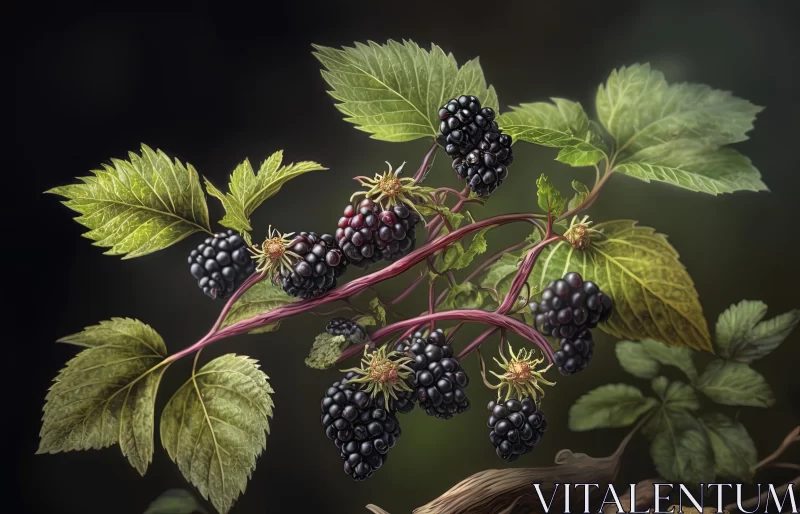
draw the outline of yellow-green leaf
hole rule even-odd
[[[572,186],[575,191],[575,194],[568,204],[568,209],[571,210],[583,204],[589,196],[590,192],[589,188],[584,184],[576,180],[572,180]]]
[[[614,301],[614,312],[608,321],[599,325],[602,330],[619,338],[638,340],[651,338],[667,344],[711,352],[712,348],[708,329],[693,281],[679,260],[678,253],[668,242],[666,237],[651,228],[639,226],[632,220],[619,220],[597,224],[592,228],[601,232],[586,250],[575,250],[569,243],[562,241],[546,247],[539,257],[529,280],[533,294],[541,292],[550,281],[560,278],[570,271],[576,271],[586,280],[594,281]]]
[[[557,218],[565,211],[567,204],[566,199],[562,197],[560,191],[556,188],[544,173],[536,180],[538,205],[545,212],[550,212],[553,218]]]
[[[47,192],[65,197],[64,205],[81,214],[75,220],[90,230],[82,235],[94,241],[93,245],[109,248],[106,255],[122,255],[124,259],[139,257],[165,248],[182,240],[191,234],[200,231],[210,232],[207,207],[197,172],[190,164],[185,165],[176,159],[172,160],[160,150],[154,151],[143,143],[140,155],[130,151],[128,160],[111,159],[111,164],[103,164],[103,169],[92,170],[93,176],[79,177],[82,183],[53,188]]]
[[[311,368],[323,370],[334,366],[341,355],[343,350],[348,343],[348,338],[343,335],[334,335],[326,333],[322,333],[317,335],[308,356],[305,360],[305,365]]]
[[[379,298],[375,297],[369,302],[369,306],[378,323],[382,326],[385,326],[387,322],[387,317],[386,308]]]
[[[756,115],[763,109],[726,91],[717,90],[705,85],[684,83],[669,85],[662,73],[651,69],[649,65],[636,64],[613,71],[605,84],[599,86],[596,98],[596,105],[599,119],[617,143],[616,170],[648,182],[652,180],[665,182],[687,189],[716,195],[740,190],[767,191],[758,171],[747,158],[725,146],[746,140]]]
[[[321,74],[332,89],[329,93],[337,102],[336,106],[345,116],[345,120],[356,125],[357,129],[370,133],[374,139],[395,142],[409,141],[425,137],[434,137],[438,134],[440,121],[436,112],[450,99],[464,94],[477,96],[484,107],[498,108],[497,97],[493,87],[488,86],[477,58],[469,61],[459,67],[453,55],[432,44],[429,52],[412,41],[388,41],[383,45],[370,41],[339,49],[314,45],[314,54],[324,67]]]
[[[166,366],[161,365],[167,354],[163,340],[151,327],[137,320],[124,318],[113,318],[97,325],[88,327],[82,332],[62,338],[58,341],[85,348],[62,369],[47,394],[38,453],[56,453],[64,451],[99,449],[119,443],[122,452],[140,474],[144,474],[153,456],[154,402],[159,383]]]
[[[442,310],[465,309],[481,309],[486,301],[487,293],[477,289],[472,283],[468,282],[464,284],[458,284],[450,288],[447,295],[439,307]]]
[[[243,356],[227,354],[210,361],[198,371],[193,371],[191,378],[178,389],[163,410],[160,425],[161,442],[186,479],[223,514],[228,512],[239,495],[244,492],[249,478],[255,468],[256,460],[265,448],[269,425],[273,410],[272,389],[265,374],[260,370],[256,360]]]
[[[276,194],[285,183],[292,179],[305,173],[328,169],[315,162],[307,161],[282,165],[283,151],[277,151],[262,163],[256,174],[248,159],[235,168],[231,175],[229,183],[229,192],[225,194],[215,187],[206,179],[206,187],[210,195],[216,197],[221,201],[226,212],[220,224],[240,232],[248,232],[252,230],[250,223],[250,216],[264,201]]]
[[[288,295],[279,287],[271,283],[268,279],[264,279],[251,286],[232,306],[221,326],[223,328],[264,313],[274,310],[297,300],[297,299]],[[277,330],[278,322],[252,330],[251,333],[259,333]]]

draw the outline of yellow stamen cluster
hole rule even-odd
[[[564,236],[574,249],[584,250],[590,246],[593,237],[600,233],[591,227],[592,222],[588,221],[588,215],[579,220],[578,220],[577,216],[572,219],[570,226],[564,234]]]
[[[298,254],[288,250],[293,240],[294,233],[282,234],[270,226],[267,237],[259,249],[259,244],[254,244],[250,250],[256,263],[256,272],[263,274],[269,272],[273,277],[284,268],[290,268],[294,259],[299,258]]]
[[[406,177],[398,177],[405,163],[393,172],[391,164],[387,162],[389,166],[389,171],[382,174],[377,174],[372,178],[361,176],[355,178],[361,185],[366,186],[367,190],[355,192],[351,197],[351,202],[356,198],[361,195],[372,200],[380,205],[383,209],[388,209],[397,205],[404,204],[411,209],[418,212],[413,197],[424,195],[429,189],[415,184],[414,178]]]
[[[504,370],[502,374],[491,372],[494,376],[500,379],[500,383],[497,387],[498,391],[498,399],[502,398],[504,388],[506,392],[504,401],[512,397],[521,398],[527,396],[532,397],[538,405],[540,400],[545,394],[540,384],[552,386],[556,383],[544,379],[542,375],[552,366],[550,365],[538,371],[537,367],[544,362],[544,358],[533,358],[534,351],[522,348],[516,355],[509,344],[508,351],[510,359],[501,354],[502,361],[494,358],[495,362]]]
[[[387,409],[389,398],[397,399],[397,392],[411,391],[411,387],[407,384],[407,380],[413,371],[409,366],[413,359],[395,351],[388,352],[386,347],[382,347],[370,353],[366,349],[359,368],[353,368],[342,371],[347,372],[355,372],[359,378],[348,379],[348,383],[362,384],[362,389],[373,397],[382,395]]]

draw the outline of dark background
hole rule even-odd
[[[560,96],[581,101],[591,113],[595,89],[613,67],[648,60],[670,80],[707,83],[768,107],[759,117],[751,140],[737,146],[759,167],[772,193],[743,193],[714,197],[616,176],[591,212],[594,220],[632,218],[668,234],[695,280],[710,326],[726,306],[743,298],[767,301],[772,316],[797,306],[797,165],[798,11],[796,2],[407,2],[316,4],[305,2],[262,3],[259,11],[223,2],[135,12],[133,2],[125,7],[51,6],[37,2],[10,8],[16,60],[5,80],[14,82],[14,168],[6,171],[3,252],[3,280],[8,292],[6,391],[15,407],[4,423],[11,428],[12,505],[17,513],[139,513],[162,491],[185,483],[157,440],[153,465],[142,479],[113,446],[108,450],[35,456],[43,398],[52,378],[76,350],[53,341],[111,316],[135,316],[156,328],[174,352],[206,332],[221,305],[202,296],[190,277],[184,257],[202,236],[189,238],[163,252],[129,261],[107,256],[85,239],[71,212],[43,192],[146,143],[190,163],[220,187],[236,164],[248,156],[255,165],[277,149],[285,149],[286,161],[317,160],[331,169],[294,180],[258,211],[254,224],[262,233],[270,223],[284,231],[332,230],[354,186],[349,177],[383,171],[385,160],[415,168],[429,143],[390,144],[372,140],[340,119],[310,51],[310,43],[339,46],[357,41],[411,38],[424,46],[433,40],[462,62],[479,54],[487,79],[497,88],[502,106]],[[393,513],[406,512],[430,500],[473,472],[501,465],[486,439],[484,406],[491,394],[480,386],[475,360],[470,359],[472,411],[446,423],[417,412],[402,418],[404,433],[385,468],[367,483],[354,484],[342,472],[338,456],[319,428],[318,402],[323,390],[339,374],[308,370],[302,363],[315,334],[322,330],[326,319],[307,316],[285,322],[278,333],[238,338],[211,346],[204,359],[232,351],[260,358],[275,390],[276,416],[267,449],[234,512],[365,512],[363,505],[374,502]],[[612,430],[576,435],[566,428],[567,407],[584,391],[612,380],[636,381],[623,374],[614,357],[612,338],[597,335],[601,347],[590,370],[549,390],[544,406],[552,427],[540,447],[519,465],[548,465],[561,447],[595,455],[610,454],[625,432]],[[768,376],[779,402],[771,410],[743,409],[739,417],[747,424],[763,457],[800,420],[800,390],[794,377],[800,334],[796,333],[773,354],[754,365]],[[564,188],[573,177],[591,181],[591,171],[560,166],[550,149],[519,145],[509,181],[477,216],[534,209],[534,178],[546,171]],[[654,476],[645,441],[637,439],[623,463],[621,483]],[[170,368],[162,384],[156,412],[188,374],[189,361]],[[498,249],[526,233],[512,228],[490,234],[490,245]],[[457,184],[443,159],[438,160],[431,179],[434,184]],[[402,308],[407,315],[420,310],[424,298],[417,294]],[[762,481],[782,481],[791,477],[779,473],[763,475]],[[213,221],[221,216],[220,204],[209,198]],[[405,278],[386,285],[388,292],[401,290]],[[462,332],[462,345],[477,329]]]

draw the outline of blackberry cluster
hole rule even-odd
[[[352,320],[345,318],[332,318],[326,327],[326,332],[331,335],[342,335],[347,337],[352,343],[359,343],[367,340],[367,335],[365,330],[363,327]]]
[[[594,344],[590,330],[586,329],[580,332],[570,339],[564,338],[560,339],[560,349],[554,353],[554,361],[562,375],[570,375],[578,372],[584,370],[592,359]]]
[[[281,269],[281,284],[284,291],[289,295],[306,299],[318,296],[336,287],[336,279],[346,270],[347,262],[343,257],[342,252],[335,244],[333,236],[327,234],[319,235],[313,232],[300,232],[293,244],[287,249],[300,256],[290,269]]]
[[[410,391],[395,391],[397,398],[389,398],[389,412],[396,413],[406,414],[412,411],[414,407],[416,398],[416,390]],[[385,405],[382,395],[377,397],[376,404],[381,405]]]
[[[539,442],[547,428],[547,422],[543,413],[537,410],[534,400],[528,396],[520,400],[513,398],[501,403],[491,401],[488,405],[490,416],[487,423],[490,430],[489,439],[495,447],[497,455],[501,458],[510,462],[517,460],[521,455],[531,452],[534,446]]]
[[[191,274],[198,281],[198,285],[204,293],[213,299],[230,297],[242,282],[254,272],[255,266],[244,239],[231,229],[208,238],[190,253],[188,260]]]
[[[416,241],[416,233],[415,228],[420,220],[419,216],[406,206],[401,204],[381,212],[379,216],[380,222],[380,227],[377,232],[376,245],[384,260],[393,261],[408,255],[414,248]]]
[[[439,116],[441,120],[439,142],[444,147],[446,152],[453,160],[452,167],[461,179],[467,180],[471,190],[480,196],[486,197],[493,193],[508,176],[508,167],[513,161],[512,138],[508,135],[502,133],[495,120],[495,114],[492,108],[481,108],[480,103],[476,97],[463,95],[456,99],[452,99],[439,110]]]
[[[388,456],[388,452],[394,445],[401,432],[399,423],[394,415],[383,408],[366,393],[358,390],[347,382],[357,374],[350,372],[340,381],[335,382],[327,391],[321,402],[321,421],[328,438],[334,441],[344,462],[344,471],[355,480],[361,481],[371,477],[385,462]]]
[[[535,315],[535,323],[540,332],[560,339],[571,339],[578,333],[584,330],[596,327],[598,323],[606,321],[611,315],[613,308],[611,298],[604,294],[594,282],[588,281],[584,282],[579,274],[575,272],[570,272],[562,279],[550,282],[542,293],[540,302],[530,302],[531,313]]]
[[[338,246],[350,263],[364,269],[381,258],[380,254],[376,251],[375,240],[375,234],[380,227],[379,217],[380,209],[371,199],[365,199],[359,205],[357,209],[351,205],[348,205],[339,221],[335,236]]]
[[[414,361],[410,366],[414,371],[412,384],[416,389],[416,399],[427,414],[442,419],[449,419],[455,414],[462,413],[469,409],[470,404],[464,390],[469,382],[467,374],[461,369],[458,360],[454,358],[452,346],[447,343],[443,330],[437,329],[426,337],[421,331],[397,344],[396,351],[413,354]]]
[[[413,250],[416,240],[415,228],[420,220],[419,216],[405,205],[398,205],[382,211],[371,199],[364,199],[357,208],[348,205],[339,221],[336,236],[337,243],[346,258],[355,265],[364,268],[381,259],[392,261],[405,256]]]

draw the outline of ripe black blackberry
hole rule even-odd
[[[462,413],[469,409],[470,404],[464,390],[469,382],[467,374],[460,367],[458,360],[453,357],[452,345],[448,344],[442,329],[437,329],[426,337],[421,331],[397,344],[396,351],[410,353],[414,358],[414,362],[409,365],[414,370],[413,385],[416,389],[416,399],[427,414],[442,419],[449,419],[455,414]]]
[[[501,458],[510,462],[517,460],[521,455],[531,452],[534,446],[539,442],[547,428],[547,422],[543,413],[538,411],[534,400],[529,397],[525,397],[520,400],[513,398],[500,403],[493,401],[489,402],[488,407],[490,414],[487,425],[491,428],[489,439],[495,447],[497,455]]]
[[[606,321],[612,313],[613,305],[611,298],[604,294],[594,282],[588,281],[584,282],[579,274],[575,272],[570,272],[562,279],[550,282],[542,293],[540,302],[531,302],[529,306],[531,311],[535,316],[535,324],[541,333],[558,338],[570,339],[577,333],[585,329],[596,327],[598,323]]]
[[[571,375],[584,370],[592,359],[594,344],[590,330],[585,329],[574,335],[571,339],[563,338],[560,341],[560,349],[554,353],[554,361],[562,375]]]
[[[231,229],[208,238],[190,253],[188,260],[191,274],[198,281],[198,285],[206,295],[212,298],[227,298],[255,271],[255,264],[249,252],[245,240]]]
[[[347,337],[351,342],[356,343],[366,342],[367,338],[366,330],[354,321],[346,318],[332,318],[326,326],[326,332],[331,335],[342,335]]]
[[[394,415],[387,411],[368,394],[353,387],[347,380],[355,377],[356,373],[350,372],[340,381],[335,382],[327,391],[321,403],[321,421],[328,438],[334,441],[344,462],[344,471],[354,479],[360,481],[370,478],[385,462],[388,456],[388,452],[394,445],[401,432],[399,423]]]
[[[448,102],[438,111],[440,121],[440,135],[437,139],[440,145],[444,147],[446,153],[453,159],[467,154],[477,146],[483,136],[485,129],[494,118],[494,111],[490,108],[482,108],[479,100],[474,96],[463,95]]]
[[[420,220],[419,215],[405,205],[399,204],[380,212],[379,217],[380,225],[375,236],[375,244],[383,260],[394,261],[407,255],[414,249],[416,241],[416,226]]]
[[[339,221],[335,236],[338,245],[350,263],[361,268],[365,268],[380,259],[381,255],[376,249],[375,243],[376,233],[380,227],[379,215],[381,211],[378,205],[370,199],[363,199],[357,208],[348,205]]]
[[[336,245],[333,236],[327,234],[319,235],[313,232],[300,232],[292,244],[288,247],[288,251],[298,256],[290,268],[285,267],[280,271],[282,289],[289,295],[306,299],[318,296],[336,287],[336,279],[346,270],[347,260],[343,257],[342,252]]]
[[[510,136],[502,133],[497,126],[496,122],[492,121],[482,137],[476,148],[463,157],[456,158],[453,162],[453,168],[460,177],[468,182],[471,190],[480,196],[486,197],[495,191],[508,176],[508,167],[513,161],[512,140]]]

